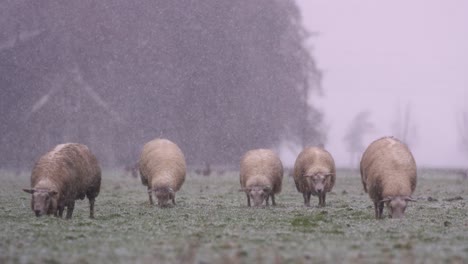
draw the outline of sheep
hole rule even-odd
[[[294,180],[297,191],[303,194],[304,202],[305,206],[310,207],[310,199],[311,195],[318,196],[319,198],[319,207],[324,207],[325,205],[326,193],[331,191],[335,183],[336,173],[334,160],[330,153],[324,149],[319,147],[307,147],[299,154],[295,162],[294,169]]]
[[[254,149],[256,150],[251,150],[245,153],[241,159],[240,166],[240,177],[241,191],[245,192],[247,197],[247,203],[250,208],[251,204],[250,199],[252,199],[255,207],[258,207],[262,205],[264,200],[266,200],[266,205],[269,206],[269,198],[271,195],[272,205],[276,205],[275,200],[275,194],[279,194],[282,188],[283,168],[281,161],[278,156],[274,151],[266,149]]]
[[[31,188],[22,190],[28,193],[32,194],[31,207],[37,217],[47,214],[56,216],[61,218],[65,207],[67,207],[66,219],[71,219],[74,210],[75,200],[80,199],[88,198],[90,207],[90,218],[94,218],[94,206],[95,200],[99,193],[101,182],[101,171],[96,158],[85,145],[74,143],[59,144],[52,150],[41,157],[36,163],[32,171],[31,178]]]
[[[158,200],[158,206],[163,207],[167,206],[169,199],[172,200],[173,205],[175,205],[175,194],[181,187],[185,181],[186,171],[186,164],[184,155],[179,147],[174,143],[166,139],[154,139],[144,145],[139,162],[139,170],[142,184],[147,187],[150,205],[153,205],[152,193],[154,192],[154,194]]]
[[[416,187],[417,179],[417,171],[415,161],[410,151],[406,145],[397,139],[392,137],[384,137],[371,143],[364,153],[361,160],[360,166],[361,178],[364,190],[374,202],[375,214],[377,219],[381,219],[385,203],[389,213],[389,217],[394,218],[403,218],[408,201],[415,201],[411,196]]]

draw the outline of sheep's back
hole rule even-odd
[[[361,176],[364,184],[371,195],[379,199],[386,196],[407,195],[411,195],[416,186],[416,180],[417,174],[415,161],[410,151],[406,145],[397,139],[389,137],[385,137],[373,142],[364,153],[361,162]]]
[[[281,161],[278,156],[274,151],[266,149],[258,149],[249,151],[241,158],[240,167],[240,182],[242,187],[246,187],[256,185],[264,185],[266,184],[271,185],[273,193],[278,193],[281,191],[281,187],[283,174],[283,167]]]
[[[334,159],[328,151],[322,148],[318,147],[307,147],[299,154],[296,160],[294,167],[294,178],[296,185],[297,190],[300,192],[304,192],[308,187],[306,180],[304,176],[307,175],[312,175],[318,173],[332,173],[329,184],[326,187],[326,191],[330,191],[334,187],[336,176],[336,171]]]
[[[152,187],[170,187],[174,189],[174,191],[178,191],[182,185],[185,179],[186,169],[186,165],[184,155],[178,146],[174,143],[165,139],[155,139],[145,144],[143,148],[139,163],[141,175]]]

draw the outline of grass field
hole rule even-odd
[[[327,197],[327,208],[304,208],[301,194],[296,192],[292,178],[285,176],[283,183],[283,192],[277,196],[277,206],[257,209],[247,208],[245,194],[239,192],[238,172],[233,172],[205,177],[190,173],[182,189],[176,196],[177,207],[161,209],[149,206],[146,190],[138,180],[108,170],[104,171],[101,192],[96,203],[96,220],[88,219],[89,209],[87,200],[77,202],[73,218],[66,220],[49,217],[36,218],[30,208],[30,196],[20,189],[29,186],[29,173],[17,176],[5,171],[0,171],[0,263],[468,263],[468,181],[449,171],[426,170],[419,173],[418,184],[414,197],[419,201],[411,204],[404,220],[375,220],[373,206],[367,194],[363,193],[358,172],[346,170],[338,171],[336,187]],[[313,197],[313,204],[318,204],[318,198]]]

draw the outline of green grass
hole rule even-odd
[[[313,196],[313,208],[303,207],[302,195],[296,192],[292,178],[285,176],[283,183],[283,192],[276,197],[277,206],[257,209],[247,208],[245,193],[239,193],[238,172],[225,173],[221,176],[203,177],[190,173],[181,191],[176,194],[177,207],[163,209],[149,206],[146,190],[137,179],[122,177],[120,172],[104,171],[101,193],[96,202],[96,220],[88,219],[89,210],[87,200],[77,202],[73,218],[66,220],[49,217],[36,218],[30,208],[30,196],[20,190],[29,185],[29,175],[25,174],[17,176],[5,171],[0,172],[0,263],[221,263],[445,263],[468,263],[468,180],[462,180],[452,172],[424,170],[419,175],[417,190],[414,195],[419,201],[410,205],[404,220],[375,220],[373,206],[367,195],[363,192],[358,173],[351,171],[338,171],[336,188],[327,197],[327,208],[317,208],[318,198]],[[446,201],[459,195],[462,199]]]

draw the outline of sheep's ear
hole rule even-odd
[[[384,199],[379,202],[381,203],[387,202],[393,199],[392,198],[392,197],[388,197],[384,198]]]
[[[407,201],[416,202],[417,200],[409,196],[403,198],[405,199],[403,200]]]
[[[49,195],[52,196],[54,196],[58,194],[58,192],[54,190],[50,191],[49,190]]]
[[[327,178],[335,175],[335,173],[329,173],[325,174],[325,177]]]
[[[23,191],[28,193],[32,194],[36,191],[33,189],[23,189]]]

